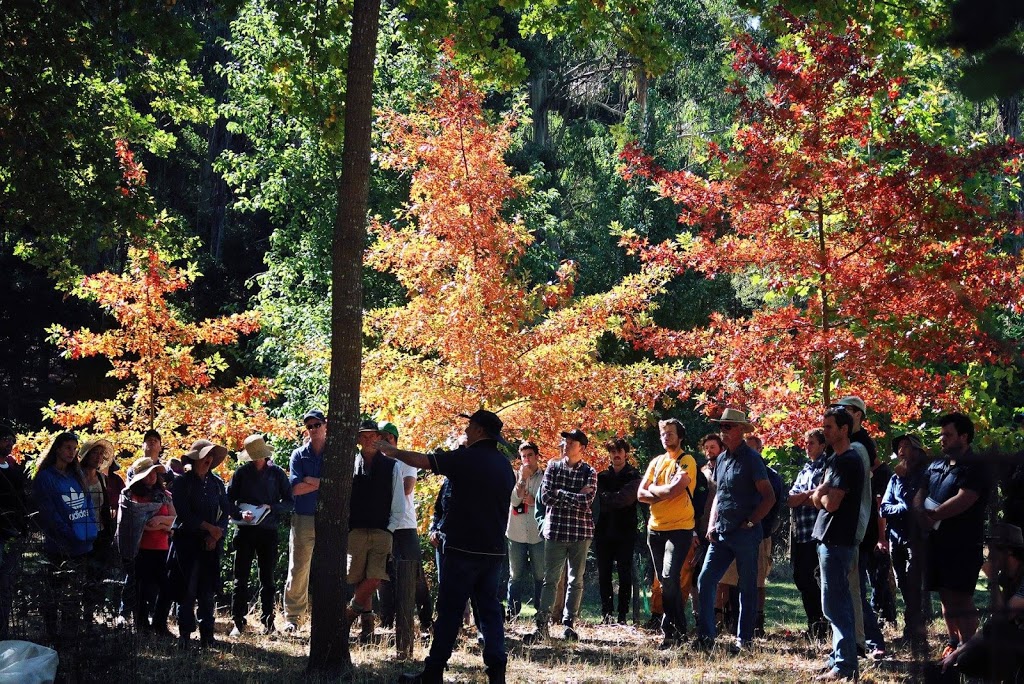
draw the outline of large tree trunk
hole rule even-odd
[[[332,674],[343,673],[352,669],[347,630],[343,630],[348,522],[359,406],[361,363],[362,254],[366,237],[365,227],[369,187],[373,78],[380,5],[380,0],[355,0],[352,12],[352,35],[349,50],[345,121],[341,177],[337,189],[337,212],[334,231],[332,258],[332,351],[330,375],[327,446],[320,485],[316,523],[316,539],[310,572],[311,636],[308,671]]]

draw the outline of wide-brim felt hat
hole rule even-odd
[[[98,469],[102,472],[108,468],[114,457],[115,452],[113,444],[108,439],[98,438],[100,439],[90,440],[85,442],[80,446],[78,454],[80,461],[85,459],[88,453],[98,446],[104,449],[103,455],[98,464]]]
[[[1016,549],[1024,549],[1024,535],[1020,527],[1007,523],[996,523],[991,526],[989,534],[986,537],[986,541],[991,545],[1005,548]]]
[[[729,423],[741,425],[745,433],[755,430],[754,425],[749,421],[746,413],[740,410],[731,408],[726,408],[723,412],[720,418],[715,419],[711,419],[711,422],[722,423]]]
[[[220,465],[226,458],[228,454],[226,447],[215,444],[205,439],[202,439],[194,441],[188,452],[184,454],[183,458],[192,461],[198,461],[212,454],[213,458],[211,465],[211,470]]]

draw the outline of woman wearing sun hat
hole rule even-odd
[[[149,628],[157,634],[168,636],[167,619],[170,607],[170,599],[167,588],[167,558],[170,540],[170,530],[175,518],[175,511],[170,495],[165,490],[160,478],[165,467],[146,456],[133,462],[131,475],[121,495],[118,528],[118,546],[126,572],[124,591],[132,593],[122,603],[131,607],[137,631]],[[151,627],[148,619],[151,611],[153,616]]]
[[[219,579],[222,541],[227,524],[230,507],[223,481],[212,472],[227,456],[226,448],[206,440],[196,440],[183,458],[192,465],[190,471],[174,480],[172,499],[177,516],[173,527],[174,535],[169,555],[171,590],[178,602],[179,647],[187,648],[192,633],[197,627],[195,609],[198,605],[198,623],[201,647],[214,646],[214,602]]]

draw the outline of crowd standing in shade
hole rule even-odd
[[[600,472],[588,462],[589,435],[577,428],[561,432],[560,457],[542,465],[537,444],[521,442],[517,472],[503,451],[502,419],[485,409],[466,416],[464,444],[453,451],[423,454],[398,448],[399,428],[391,422],[366,420],[359,426],[350,511],[347,626],[361,622],[360,643],[373,641],[375,611],[389,629],[397,612],[419,612],[421,631],[433,637],[423,671],[404,676],[407,681],[440,682],[463,625],[472,613],[489,683],[505,681],[507,636],[527,602],[534,605],[536,629],[521,636],[525,646],[549,640],[549,623],[561,624],[563,641],[578,640],[587,556],[594,543],[603,624],[625,626],[637,583],[633,570],[641,505],[648,507],[646,543],[660,604],[651,603],[662,649],[716,650],[719,630],[731,631],[725,650],[741,656],[762,633],[764,604],[757,588],[765,575],[777,503],[789,504],[789,556],[806,619],[808,641],[828,649],[817,680],[856,680],[863,659],[889,657],[880,623],[897,621],[896,604],[888,586],[891,572],[902,599],[903,638],[917,658],[929,658],[930,592],[938,593],[947,637],[930,673],[953,682],[961,675],[1003,682],[1024,673],[1024,548],[1012,476],[1005,484],[1004,519],[986,531],[986,513],[994,482],[990,465],[973,450],[975,426],[965,414],[951,413],[939,419],[939,455],[933,456],[916,433],[896,436],[886,460],[865,428],[867,405],[853,394],[839,399],[803,437],[805,460],[788,490],[779,488],[746,412],[729,407],[715,420],[719,429],[700,438],[698,458],[686,452],[686,429],[678,419],[659,421],[662,452],[641,473],[630,461],[631,444],[618,436],[603,443],[608,457]],[[163,440],[154,429],[142,436],[142,455],[118,478],[114,444],[102,438],[81,442],[73,432],[60,433],[39,457],[31,481],[11,454],[17,436],[0,428],[0,637],[8,633],[25,535],[34,519],[43,536],[43,555],[52,578],[66,578],[61,600],[44,603],[44,624],[49,641],[60,645],[72,620],[92,626],[105,596],[96,589],[114,572],[124,581],[118,621],[157,636],[173,637],[167,621],[174,601],[179,646],[186,649],[197,629],[200,647],[215,647],[215,598],[221,587],[221,558],[229,522],[235,524],[231,614],[233,638],[249,632],[251,566],[257,566],[260,633],[275,632],[278,530],[290,520],[288,574],[284,587],[284,632],[300,630],[308,610],[308,576],[327,422],[319,409],[304,415],[307,438],[291,455],[289,473],[274,463],[272,448],[259,433],[247,437],[228,485],[213,471],[229,456],[225,446],[199,439],[180,457],[163,462]],[[420,469],[444,476],[428,531],[439,575],[436,621],[419,553],[415,488]],[[997,589],[991,613],[981,628],[974,594],[981,571]],[[404,606],[393,591],[397,566],[417,574],[415,606]],[[734,564],[739,616],[729,622],[722,582]],[[685,607],[693,591],[696,631],[691,641]],[[556,612],[558,583],[565,582],[565,601]]]

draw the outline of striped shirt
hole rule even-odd
[[[547,509],[542,534],[545,539],[560,542],[573,542],[593,538],[594,525],[591,507],[595,497],[597,482],[597,472],[588,464],[581,460],[574,466],[569,466],[567,459],[550,460],[544,474],[541,490],[541,501]],[[593,490],[587,494],[583,494],[579,491],[588,486]]]

